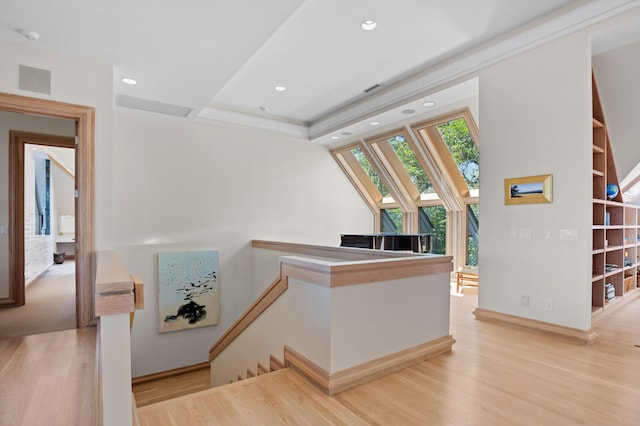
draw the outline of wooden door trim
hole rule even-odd
[[[77,245],[76,262],[76,317],[79,327],[85,327],[93,324],[95,317],[94,313],[93,278],[95,266],[94,215],[94,153],[95,111],[93,107],[77,105],[4,93],[0,93],[0,110],[5,111],[33,115],[74,120],[76,124],[76,186],[78,193],[76,208],[76,241]],[[10,247],[10,258],[9,265],[13,264],[12,252]],[[10,216],[10,230],[13,220]],[[22,281],[24,286],[24,277]]]

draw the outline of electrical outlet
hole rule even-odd
[[[554,300],[550,298],[545,298],[544,305],[544,310],[547,311],[553,311],[554,309]]]
[[[529,297],[528,295],[525,295],[521,296],[521,307],[529,307]]]

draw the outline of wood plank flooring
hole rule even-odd
[[[54,426],[85,426],[93,424],[94,406],[94,385],[96,344],[96,330],[92,328],[78,330],[74,329],[19,337],[4,338],[0,339],[0,425],[25,426],[41,425]]]
[[[475,320],[472,311],[477,305],[477,296],[466,291],[463,297],[452,296],[452,333],[457,342],[450,352],[331,397],[320,392],[289,368],[222,387],[143,407],[139,410],[141,425],[196,425],[261,424],[332,425],[336,424],[471,425],[640,425],[640,348],[633,345],[640,342],[640,298],[622,307],[596,326],[599,337],[593,345],[587,346],[546,334]]]
[[[132,387],[136,402],[137,407],[141,407],[185,395],[209,389],[210,387],[210,368],[204,368],[164,378],[157,379],[135,384]]]

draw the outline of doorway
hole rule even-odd
[[[60,255],[62,247],[75,260],[75,137],[53,135],[20,131],[9,131],[9,167],[10,171],[9,190],[10,198],[15,201],[13,227],[9,232],[17,236],[22,231],[23,238],[19,240],[11,259],[18,271],[16,275],[24,276],[19,291],[24,288],[25,295],[19,295],[23,305],[35,303],[37,309],[20,309],[13,313],[20,322],[27,323],[33,318],[47,319],[41,326],[42,330],[79,327],[75,308],[75,268],[69,269],[70,265],[58,266],[65,261]],[[39,330],[38,321],[25,330]],[[74,307],[73,312],[68,311],[70,307]]]
[[[95,257],[94,226],[94,109],[89,107],[15,95],[0,93],[0,111],[10,112],[56,118],[69,119],[75,121],[76,135],[74,142],[76,153],[75,165],[77,194],[76,203],[76,292],[76,318],[79,328],[95,324],[93,278]],[[9,194],[9,232],[9,286],[8,297],[0,298],[0,306],[18,306],[24,304],[24,229],[15,224],[22,217],[20,209],[24,210],[24,205]],[[10,163],[9,180],[20,181],[18,172]],[[19,146],[18,142],[10,144],[10,148]],[[13,192],[19,194],[20,190]]]

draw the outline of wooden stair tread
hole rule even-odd
[[[217,413],[216,424],[240,424],[246,421],[248,412],[253,418],[259,418],[263,424],[283,424],[284,420],[292,424],[339,424],[362,425],[366,423],[338,401],[326,395],[289,367],[271,373],[214,388],[194,394],[139,408],[139,414],[142,426],[162,426],[171,424],[171,413],[181,412],[181,424],[201,424],[205,411]],[[286,411],[275,407],[286,407]],[[259,393],[260,399],[255,398]]]

